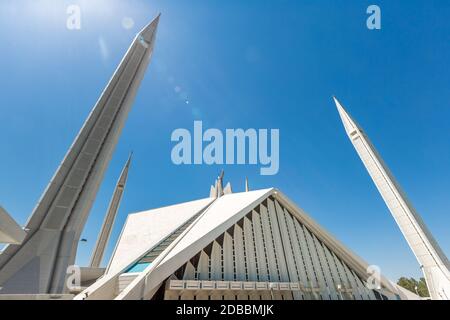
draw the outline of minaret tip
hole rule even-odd
[[[343,108],[341,104],[335,95],[332,96],[332,97],[335,104],[339,112],[340,109],[344,109]]]
[[[347,134],[351,134],[354,130],[359,129],[359,127],[356,123],[350,116],[339,101],[335,96],[332,96],[339,114],[342,121]]]
[[[334,95],[332,95],[332,98],[336,105],[339,105],[337,104],[341,105],[340,104],[338,100],[336,96]]]
[[[159,22],[160,16],[160,12],[155,18],[140,31],[138,35],[150,45],[152,44],[154,37],[155,39],[156,32]]]
[[[127,171],[130,166],[133,154],[133,151],[131,151],[127,160],[124,167],[124,170],[127,169]]]

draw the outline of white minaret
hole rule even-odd
[[[361,128],[350,116],[336,98],[334,98],[335,103],[347,134],[381,195],[413,252],[422,268],[429,290],[432,299],[442,300],[446,300],[450,299],[450,280],[449,263],[445,255],[425,225],[420,216],[409,201],[384,162]]]
[[[0,293],[17,294],[36,294],[63,293],[69,291],[65,283],[69,266],[74,264],[80,236],[123,127],[152,55],[159,18],[159,15],[137,35],[82,127],[32,213],[26,225],[27,235],[20,245],[9,244],[0,255]]]
[[[117,182],[111,199],[103,222],[102,227],[92,254],[90,262],[90,268],[99,268],[102,261],[107,244],[108,243],[121,201],[128,176],[129,166],[130,166],[132,154],[131,153],[123,169]]]

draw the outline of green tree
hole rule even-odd
[[[429,294],[426,282],[424,278],[420,278],[419,282],[416,279],[412,278],[401,277],[398,281],[397,284],[402,287],[414,293],[419,295],[421,297],[429,297]]]

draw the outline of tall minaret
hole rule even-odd
[[[90,268],[96,268],[100,267],[101,262],[108,242],[111,234],[114,223],[120,204],[122,198],[128,175],[129,168],[131,161],[132,154],[131,153],[122,171],[118,180],[111,199],[103,222],[102,227],[92,254],[90,264]]]
[[[335,97],[334,100],[343,123],[347,134],[380,193],[414,254],[420,264],[426,280],[430,294],[432,299],[442,300],[446,300],[450,299],[450,280],[449,263],[445,255],[427,228],[419,215],[408,200],[406,196],[382,159],[361,128],[350,116]]]
[[[80,236],[94,201],[105,171],[108,165],[129,112],[152,55],[159,18],[158,16],[137,35],[119,65],[65,156],[26,224],[27,235],[21,245],[8,245],[0,256],[0,287],[3,287],[0,293],[25,293],[29,294],[46,293],[61,293],[69,291],[65,283],[69,266],[74,264]]]

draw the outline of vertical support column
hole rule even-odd
[[[307,242],[305,233],[302,224],[298,220],[294,219],[294,223],[301,251],[306,267],[308,282],[307,286],[318,287],[319,285],[319,281],[316,273],[314,270],[313,259]],[[313,292],[311,296],[312,299],[316,299],[318,298]]]
[[[247,273],[245,260],[244,253],[244,249],[243,238],[242,236],[243,232],[242,228],[235,224],[234,229],[234,249],[236,269],[236,279],[239,281],[246,281]]]
[[[292,245],[293,255],[294,260],[297,267],[298,276],[298,280],[300,281],[303,286],[309,286],[308,274],[305,261],[304,255],[306,254],[302,252],[300,248],[299,241],[295,227],[293,219],[295,219],[285,208],[284,210],[285,216],[287,224],[289,231],[290,241]]]
[[[327,300],[329,299],[329,292],[327,282],[324,274],[325,274],[320,262],[317,251],[314,244],[314,241],[310,232],[307,228],[302,225],[305,236],[306,242],[312,259],[312,263],[315,274],[318,280],[318,283],[321,289],[322,299]]]
[[[195,278],[195,269],[191,262],[189,262],[191,261],[187,262],[185,268],[183,276],[183,280],[194,280]]]
[[[207,254],[203,251],[202,251],[200,255],[200,256],[197,268],[198,279],[201,280],[209,280],[209,258]]]
[[[211,280],[222,280],[222,265],[221,248],[219,244],[215,241],[213,243],[210,260],[211,258]]]
[[[260,216],[257,212],[253,210],[252,213],[252,219],[254,234],[255,235],[254,239],[256,247],[256,257],[258,261],[259,277],[259,281],[268,281],[269,277],[267,265],[268,265],[266,258],[265,247],[264,239],[262,233],[262,229]]]
[[[276,282],[280,281],[278,270],[276,262],[278,258],[275,251],[273,244],[272,235],[271,229],[269,223],[269,218],[267,210],[264,205],[260,205],[260,211],[261,223],[263,227],[263,230],[266,248],[267,256],[269,267],[270,281]]]
[[[225,232],[224,237],[223,249],[224,253],[224,280],[227,281],[232,281],[234,278],[233,254],[233,243],[232,238],[228,232]]]
[[[320,267],[324,277],[327,288],[328,294],[328,299],[336,300],[340,299],[338,294],[336,292],[335,288],[335,284],[333,280],[333,271],[330,267],[326,259],[325,254],[321,245],[314,234],[311,233],[312,244],[316,251]]]
[[[272,233],[274,242],[274,246],[277,253],[278,260],[277,261],[279,270],[280,278],[281,282],[289,282],[289,274],[287,269],[286,260],[286,253],[282,244],[280,226],[276,211],[274,202],[270,199],[267,199],[268,207],[269,217],[271,224]]]
[[[244,232],[245,244],[245,248],[248,273],[248,281],[258,281],[258,276],[257,272],[258,260],[256,259],[256,255],[254,245],[252,222],[246,217],[244,217],[243,228]]]

